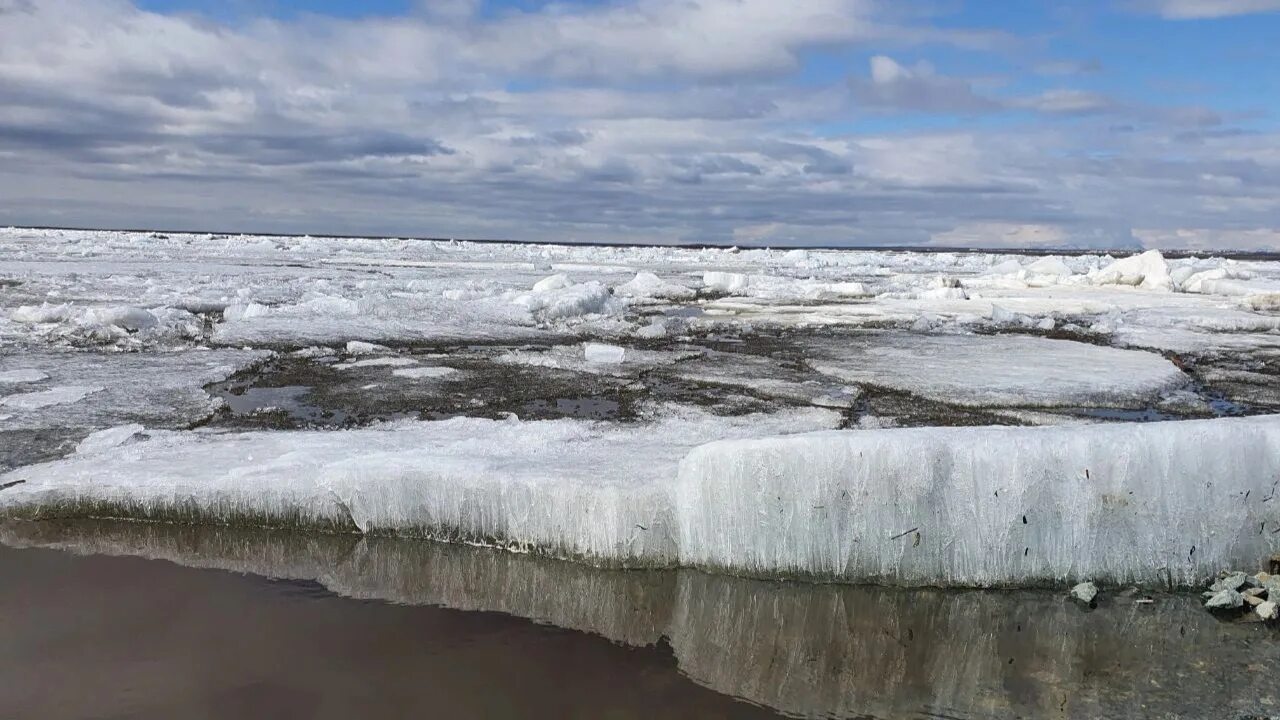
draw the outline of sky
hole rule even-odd
[[[566,0],[0,0],[0,224],[606,242],[774,245],[1280,249],[1280,0]]]

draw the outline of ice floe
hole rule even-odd
[[[315,526],[488,543],[623,566],[688,565],[747,573],[909,584],[987,586],[1062,582],[1080,577],[1109,582],[1194,584],[1217,570],[1274,552],[1280,539],[1256,528],[1280,523],[1273,499],[1280,467],[1280,421],[1277,417],[1050,428],[928,428],[775,435],[835,424],[837,414],[813,409],[723,419],[688,409],[645,424],[626,426],[568,420],[533,422],[469,419],[399,424],[375,430],[225,434],[158,431],[148,440],[11,471],[0,482],[23,481],[0,496],[4,512],[41,517],[88,515]]]
[[[1001,335],[989,336],[940,335],[895,332],[873,333],[840,342],[812,341],[808,363],[818,372],[845,382],[887,388],[960,405],[1045,407],[1066,406],[1129,406],[1146,404],[1164,392],[1185,385],[1189,378],[1167,359],[1153,353],[1097,346],[1085,343],[1028,336]]]

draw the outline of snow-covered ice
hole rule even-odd
[[[831,432],[770,437],[835,424],[835,414],[813,409],[723,419],[687,410],[647,424],[623,426],[567,420],[534,422],[458,419],[349,432],[157,433],[147,440],[9,472],[0,482],[24,481],[0,496],[0,509],[35,516],[91,514],[161,519],[179,514],[215,522],[291,523],[486,542],[624,566],[688,565],[746,573],[916,584],[988,586],[1090,578],[1096,581],[1195,584],[1221,567],[1237,566],[1280,549],[1280,539],[1255,528],[1280,523],[1280,510],[1272,503],[1280,476],[1280,417],[1050,428],[937,428]]]
[[[342,432],[268,432],[246,433],[157,432],[148,440],[12,471],[0,483],[25,481],[0,495],[0,508],[46,516],[83,513],[164,518],[179,515],[215,522],[235,520],[266,525],[288,523],[359,530],[366,533],[395,532],[506,545],[613,564],[667,567],[679,560],[670,490],[680,458],[692,447],[715,439],[751,437],[835,427],[840,416],[827,410],[807,409],[725,418],[690,409],[660,412],[654,422],[632,425],[566,420],[530,422],[462,418]]]
[[[1237,531],[1252,521],[1280,522],[1252,504],[1274,472],[1273,418],[1133,425],[1110,422],[1152,411],[1157,417],[1280,412],[1280,261],[1196,257],[1075,255],[559,246],[402,240],[2,229],[0,238],[0,462],[10,467],[78,451],[65,461],[15,469],[4,477],[29,479],[0,493],[0,505],[31,510],[111,505],[131,513],[236,514],[502,543],[622,564],[686,563],[749,572],[967,584],[1055,581],[1084,572],[1159,583],[1159,572],[1179,582],[1268,542]],[[306,393],[310,369],[326,377],[328,399],[411,397],[389,417],[419,417],[418,398],[453,396],[481,417],[312,432],[186,430],[220,407],[203,388],[274,356],[294,373],[279,393]],[[486,381],[583,388],[629,407],[618,422],[494,420],[524,406],[489,407]],[[893,429],[952,416],[1052,428]],[[1001,513],[1016,501],[1028,508],[1025,535]],[[835,489],[864,492],[846,516],[822,515],[846,500]],[[837,426],[857,429],[785,441],[770,437]],[[893,542],[860,534],[890,526],[911,533]],[[911,406],[933,404],[947,412],[911,416]],[[728,387],[745,403],[718,403]],[[1052,520],[1034,526],[1038,502]],[[1252,492],[1233,509],[1222,498]]]
[[[837,343],[816,341],[808,361],[816,371],[845,382],[870,385],[916,394],[927,398],[970,406],[1015,406],[1038,407],[1086,406],[1121,407],[1147,405],[1162,393],[1187,384],[1187,375],[1166,359],[1153,353],[1096,346],[1084,343],[1027,336],[998,335],[992,336],[933,335],[886,331]]]
[[[47,390],[14,394],[0,397],[0,406],[16,410],[25,411],[36,410],[52,406],[79,402],[91,394],[100,392],[105,389],[100,386],[76,386],[57,386]]]

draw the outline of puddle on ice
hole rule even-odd
[[[1196,596],[1177,594],[1127,595],[1107,587],[1095,611],[1075,605],[1062,593],[916,590],[756,581],[689,571],[610,571],[483,549],[390,539],[123,523],[9,523],[0,526],[0,568],[11,581],[0,586],[0,618],[24,613],[24,623],[0,623],[0,660],[8,668],[0,705],[27,717],[243,715],[507,717],[777,717],[1243,717],[1268,715],[1280,700],[1280,648],[1274,627],[1223,622],[1202,609]]]

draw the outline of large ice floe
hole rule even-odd
[[[855,342],[813,342],[809,362],[815,371],[848,383],[872,385],[915,394],[922,397],[973,406],[1143,406],[1162,393],[1187,384],[1188,377],[1170,361],[1154,353],[1098,346],[1085,343],[1028,336],[999,335],[991,336],[932,335],[890,332],[869,334]]]
[[[401,534],[484,543],[614,566],[713,568],[734,573],[922,585],[1010,585],[1095,580],[1192,585],[1223,566],[1244,566],[1277,549],[1280,402],[1280,262],[1164,256],[1154,250],[1133,256],[583,247],[381,239],[187,235],[0,229],[0,506],[2,514],[306,526],[341,532]],[[396,398],[396,413],[347,413],[348,422],[298,432],[204,422],[221,406],[204,387],[237,375],[237,392],[254,383],[250,370],[270,357],[291,359],[269,397]],[[615,420],[519,419],[540,384],[619,408]],[[1051,427],[889,427],[954,421],[1058,424]],[[1114,420],[1254,415],[1138,424]]]
[[[980,586],[1062,582],[1082,577],[1111,582],[1194,584],[1222,567],[1246,563],[1277,549],[1280,511],[1273,499],[1280,486],[1280,417],[1059,428],[932,428],[766,436],[832,425],[832,413],[815,409],[724,419],[689,411],[637,427],[564,420],[535,422],[459,419],[349,432],[163,433],[115,449],[96,445],[65,460],[18,469],[0,477],[0,484],[17,483],[0,495],[0,508],[30,517],[92,516],[302,526],[373,533],[393,533],[498,545],[613,565],[645,567],[684,565],[743,573],[891,583]]]

